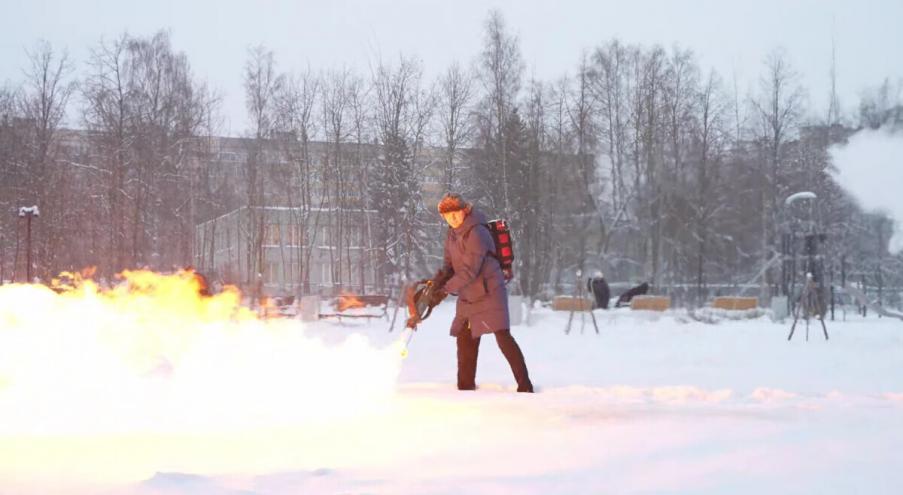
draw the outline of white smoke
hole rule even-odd
[[[903,218],[903,134],[884,129],[862,131],[854,134],[846,145],[835,145],[829,150],[837,170],[834,177],[840,185],[856,199],[865,210],[888,214],[894,221],[894,234],[890,241],[890,251],[895,252],[903,251],[903,233],[900,228],[900,222]]]

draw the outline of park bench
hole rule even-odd
[[[336,318],[340,320],[344,318],[379,318],[384,317],[388,320],[388,309],[389,297],[385,295],[362,295],[345,293],[338,296],[332,301],[332,306],[336,312],[330,313],[319,313],[318,318]]]

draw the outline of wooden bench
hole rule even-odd
[[[385,295],[372,295],[342,294],[333,300],[332,305],[336,312],[334,313],[318,313],[319,318],[354,318],[377,318],[384,317],[388,320],[388,310],[389,296]],[[377,308],[378,313],[372,312],[359,313],[351,311],[363,308]]]
[[[712,308],[727,310],[745,310],[756,309],[758,306],[758,299],[755,297],[740,297],[721,296],[713,298]]]
[[[640,310],[665,311],[671,307],[671,297],[664,296],[638,295],[633,297],[631,300],[630,305],[631,310]]]
[[[555,296],[552,300],[552,309],[556,311],[591,311],[593,307],[593,300],[586,298],[579,298],[571,296]]]

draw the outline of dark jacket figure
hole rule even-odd
[[[609,286],[607,282],[604,278],[601,273],[597,273],[591,278],[587,280],[587,291],[594,296],[595,304],[594,308],[608,309],[611,295]]]
[[[616,304],[616,307],[620,307],[622,306],[629,305],[633,297],[640,295],[644,295],[648,293],[649,289],[649,284],[645,282],[630,289],[626,291],[620,295]]]
[[[517,382],[519,392],[533,392],[533,387],[530,381],[522,352],[510,332],[507,292],[503,275],[498,261],[494,255],[495,246],[487,226],[485,215],[465,203],[457,195],[446,195],[438,207],[444,215],[450,211],[464,211],[466,216],[461,224],[455,228],[449,227],[445,243],[444,263],[434,280],[446,292],[458,295],[456,314],[449,333],[457,338],[458,370],[458,389],[463,390],[474,390],[477,359],[481,335],[494,334],[501,351],[508,361]],[[449,197],[460,202],[460,208],[448,210]]]

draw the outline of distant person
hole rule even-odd
[[[587,280],[587,291],[594,296],[594,308],[608,309],[610,301],[610,288],[601,271],[596,271],[593,276]]]
[[[620,295],[616,303],[616,307],[620,307],[624,306],[629,305],[634,296],[645,295],[649,292],[649,283],[644,282],[628,290]]]

